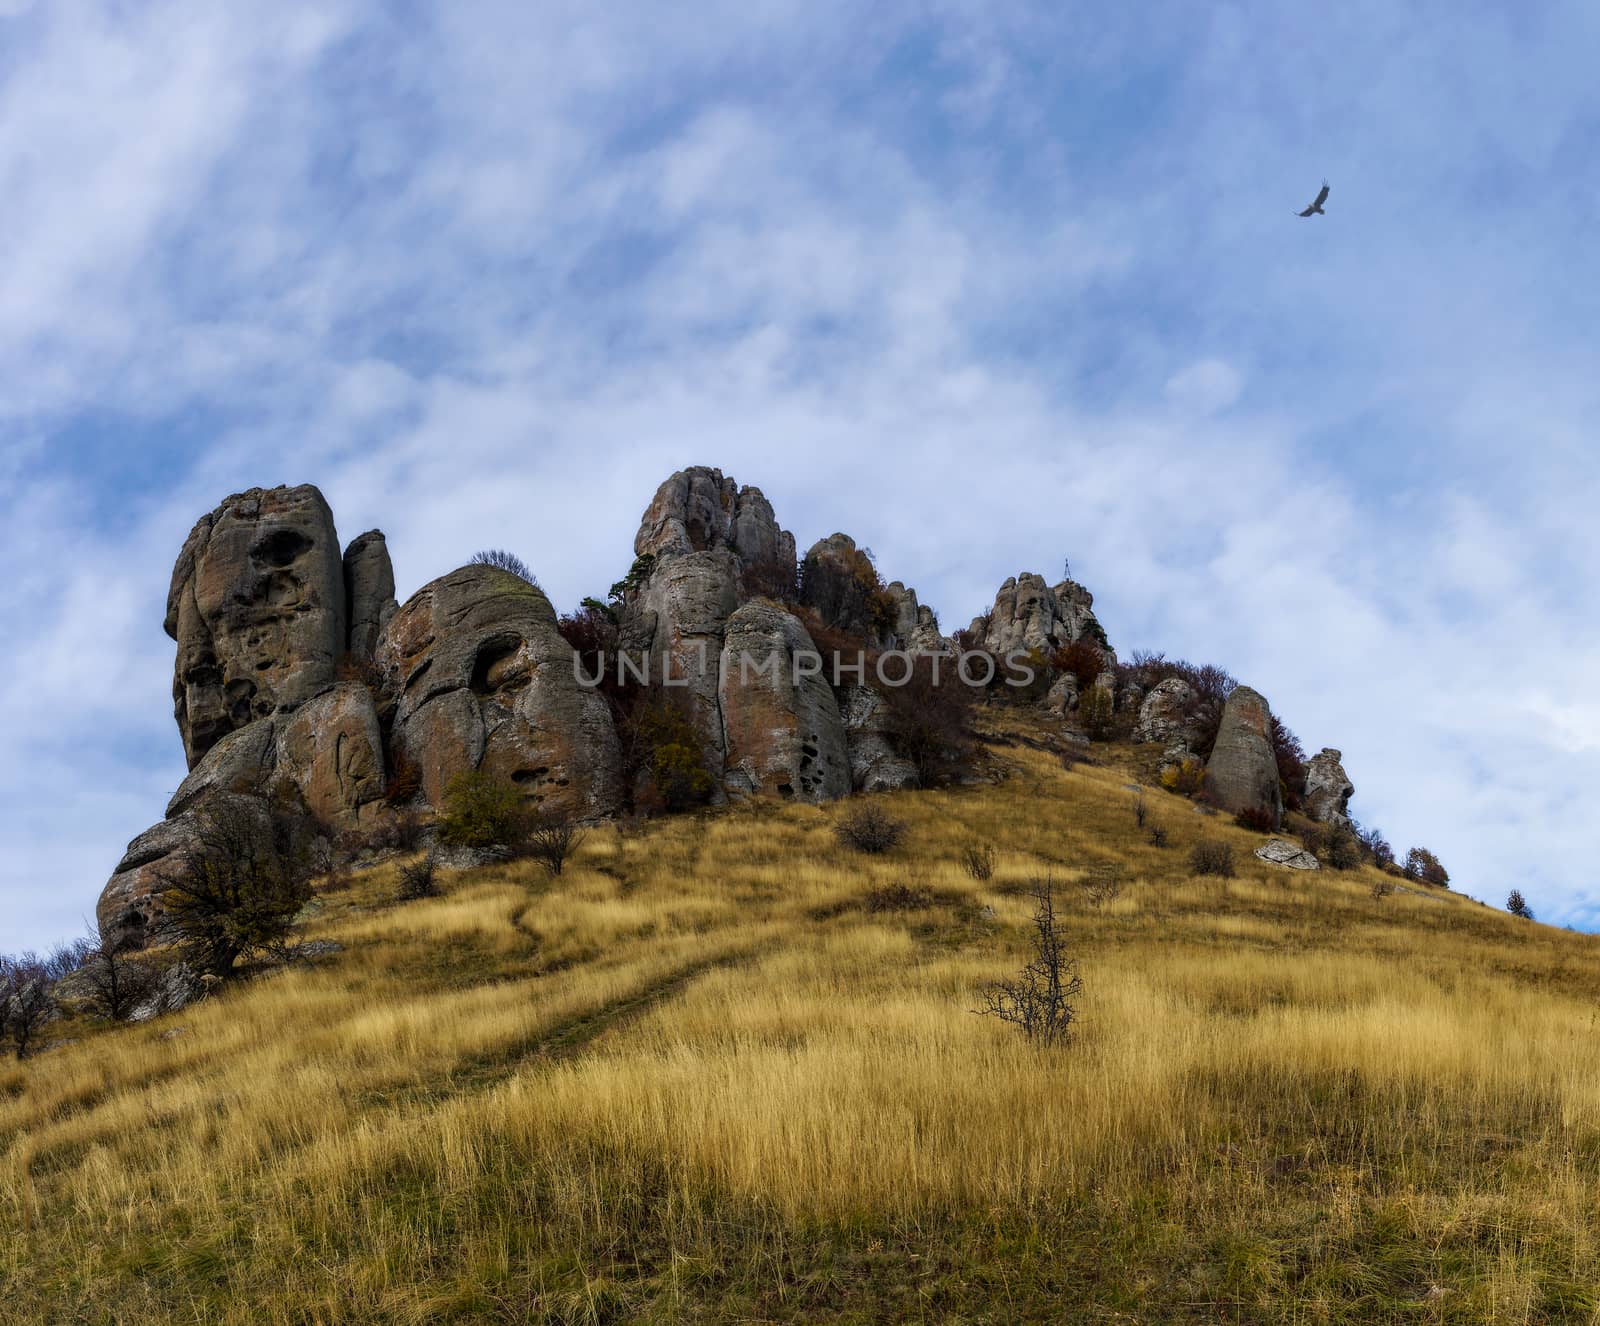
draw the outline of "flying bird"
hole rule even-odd
[[[1311,205],[1296,214],[1301,217],[1308,217],[1319,214],[1325,215],[1323,204],[1329,196],[1330,188],[1325,179],[1320,191]]]

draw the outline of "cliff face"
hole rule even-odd
[[[331,835],[375,832],[399,812],[437,809],[455,775],[481,770],[514,784],[539,811],[590,820],[649,803],[650,784],[682,776],[699,802],[767,795],[811,801],[916,784],[927,761],[928,720],[912,713],[874,662],[890,653],[1024,655],[1043,672],[1028,691],[988,690],[1015,703],[1039,703],[1065,723],[1079,705],[1085,642],[1101,661],[1093,710],[1125,714],[1136,739],[1185,745],[1186,686],[1166,681],[1147,696],[1121,671],[1085,587],[1024,572],[1001,585],[992,608],[956,640],[941,636],[936,616],[902,581],[883,582],[868,553],[842,532],[817,541],[801,560],[764,494],[713,469],[695,466],[668,477],[646,506],[634,542],[635,562],[606,609],[586,618],[599,637],[581,642],[536,585],[496,566],[468,565],[429,583],[399,606],[384,534],[367,530],[341,552],[332,512],[315,486],[254,489],[229,497],[195,523],[175,564],[164,625],[176,643],[173,709],[190,768],[161,822],[135,839],[100,899],[100,923],[136,943],[158,931],[160,877],[192,842],[194,819],[212,796],[295,797]],[[1227,704],[1210,763],[1210,790],[1232,808],[1281,809],[1266,700],[1242,687]],[[1343,822],[1350,789],[1334,750],[1315,760],[1307,790],[1315,813]],[[651,679],[651,708],[624,703],[619,656]],[[670,727],[668,770],[639,754],[662,723]],[[604,659],[605,682],[582,681],[575,641]]]

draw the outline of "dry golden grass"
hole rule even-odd
[[[1255,837],[1160,791],[1147,798],[1173,845],[1158,851],[1134,828],[1129,751],[1066,772],[1045,752],[1008,744],[999,785],[884,799],[912,827],[904,847],[881,859],[849,854],[829,829],[841,808],[762,805],[591,836],[555,883],[528,863],[449,878],[444,898],[394,905],[392,865],[324,898],[307,930],[344,947],[318,964],[280,971],[144,1028],[73,1028],[80,1040],[0,1073],[0,1320],[248,1323],[500,1321],[1595,1321],[1600,1300],[1600,967],[1592,939],[1526,923],[1448,894],[1369,896],[1371,873],[1293,875],[1254,860]],[[1079,1035],[1066,1051],[1037,1051],[1008,1027],[973,1015],[977,988],[1026,960],[1029,881],[1053,873],[1085,983]],[[1189,878],[1187,852],[1201,834],[1233,841],[1242,866],[1235,880]],[[1122,865],[1128,887],[1102,908],[1079,900],[1074,881],[1106,861]],[[866,896],[898,882],[931,892],[927,909],[872,913]],[[996,846],[995,876],[980,885],[960,868],[961,845],[975,838]]]

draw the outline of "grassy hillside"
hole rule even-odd
[[[343,946],[337,954],[241,985],[182,1013],[138,1028],[70,1028],[76,1042],[0,1072],[0,1321],[302,1323],[504,1321],[1591,1322],[1600,1303],[1600,970],[1594,942],[1431,890],[1374,899],[1372,872],[1290,874],[1249,855],[1260,839],[1157,789],[1147,799],[1172,844],[1157,850],[1133,824],[1132,751],[1101,747],[1096,765],[1065,769],[1051,753],[1012,742],[991,748],[1008,775],[995,786],[883,798],[912,827],[889,857],[851,854],[830,831],[844,808],[765,805],[593,834],[554,884],[529,862],[448,877],[444,898],[397,905],[392,864],[322,896],[308,930]],[[1084,982],[1079,1035],[1065,1051],[1038,1051],[1008,1026],[972,1014],[979,987],[1027,960],[1030,881],[1053,873]],[[1202,834],[1235,843],[1238,879],[1191,879],[1188,850]],[[1084,902],[1075,882],[1108,860],[1125,866],[1129,886],[1103,908]],[[872,911],[872,890],[903,883],[932,892],[926,908]],[[958,856],[973,839],[996,846],[994,878],[969,879]]]

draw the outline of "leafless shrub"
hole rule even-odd
[[[1138,828],[1142,830],[1146,827],[1148,808],[1144,791],[1140,789],[1133,796],[1133,808],[1135,823]]]
[[[135,1006],[150,996],[158,979],[157,974],[148,962],[120,949],[113,938],[101,932],[93,941],[83,941],[86,947],[77,982],[96,1012],[115,1021],[125,1020]]]
[[[1071,1001],[1080,995],[1083,986],[1074,961],[1067,953],[1055,919],[1053,882],[1048,879],[1036,881],[1029,894],[1035,899],[1033,957],[1015,979],[993,983],[983,991],[984,1007],[974,1011],[1019,1026],[1029,1039],[1045,1046],[1062,1046],[1069,1040],[1076,1011]]]
[[[878,806],[869,801],[845,815],[835,826],[835,834],[843,844],[861,852],[875,855],[889,852],[900,842],[906,831],[906,823],[894,818]]]
[[[1371,886],[1370,895],[1375,900],[1381,900],[1391,896],[1394,891],[1394,884],[1387,878],[1378,878]]]
[[[584,838],[585,832],[568,817],[555,815],[543,815],[534,820],[527,834],[524,851],[543,865],[548,875],[553,878],[561,874],[568,858]]]
[[[503,549],[492,549],[477,551],[472,557],[469,564],[490,566],[507,571],[538,588],[538,582],[531,570],[523,560],[515,554]]]
[[[403,866],[399,870],[397,894],[402,901],[412,901],[437,896],[440,892],[436,876],[437,864],[434,854],[430,851],[418,860]]]
[[[1210,840],[1203,840],[1195,845],[1191,853],[1190,864],[1192,872],[1198,876],[1214,876],[1230,879],[1237,874],[1232,844]]]
[[[198,974],[230,975],[238,958],[259,953],[282,956],[295,915],[312,896],[307,854],[300,839],[301,827],[252,798],[218,793],[206,803],[197,817],[194,841],[174,857],[158,888],[167,924],[183,945],[187,960]]]
[[[1148,837],[1151,845],[1159,849],[1166,849],[1169,845],[1169,833],[1163,826],[1155,825],[1150,828]]]
[[[1089,905],[1099,908],[1121,896],[1125,886],[1125,868],[1118,862],[1099,862],[1090,867],[1080,886],[1085,900]]]
[[[868,895],[867,906],[870,912],[925,910],[933,904],[933,895],[928,889],[909,886],[903,882],[873,889]]]
[[[969,877],[976,881],[983,882],[988,881],[993,875],[995,860],[995,852],[993,846],[987,843],[969,842],[963,846],[961,855],[962,865]]]

